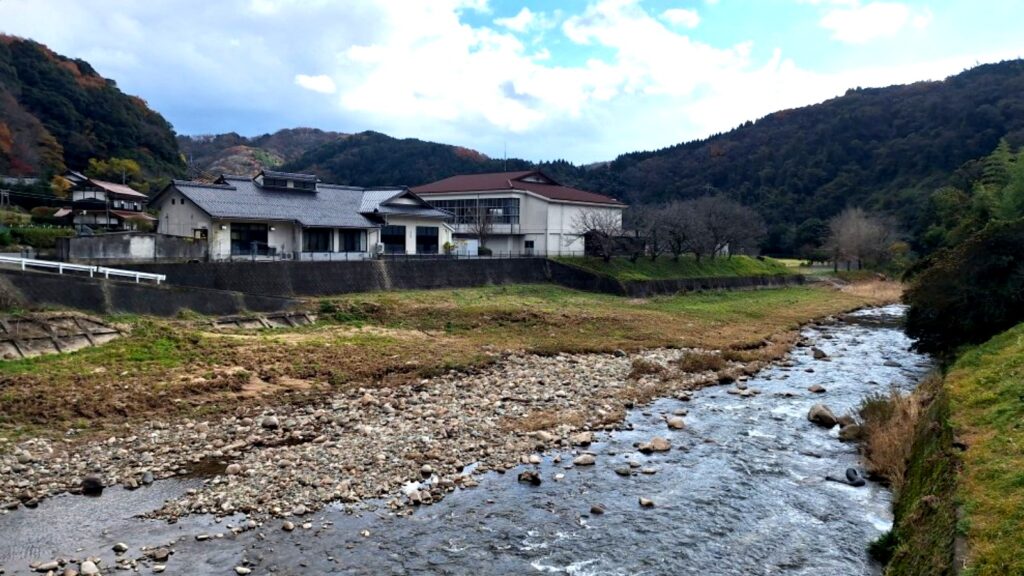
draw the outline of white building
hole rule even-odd
[[[150,200],[150,205],[159,210],[158,232],[168,235],[199,238],[208,240],[210,258],[216,260],[234,257],[286,257],[310,260],[362,258],[378,253],[397,254],[439,254],[452,239],[453,228],[445,222],[451,215],[435,209],[417,195],[405,188],[379,188],[369,189],[321,183],[315,176],[264,171],[252,178],[226,175],[212,183],[175,180]]]
[[[539,171],[521,171],[455,176],[429,184],[411,188],[414,192],[429,201],[431,205],[454,215],[450,221],[454,227],[456,241],[465,244],[473,244],[475,236],[471,223],[480,210],[486,210],[491,222],[492,232],[485,245],[496,253],[559,255],[583,255],[585,250],[584,238],[580,235],[577,224],[581,213],[588,211],[608,212],[621,224],[622,213],[626,205],[611,197],[564,186]]]

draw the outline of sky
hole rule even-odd
[[[0,0],[0,32],[31,38],[64,55],[85,60],[124,91],[142,97],[182,134],[238,133],[249,136],[300,126],[347,132],[370,130],[469,147],[491,156],[586,163],[613,159],[621,153],[656,149],[722,132],[775,111],[816,103],[843,94],[847,89],[942,79],[976,65],[1024,56],[1023,1],[1014,0],[570,0],[558,3],[515,0]]]

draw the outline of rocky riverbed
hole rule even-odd
[[[928,360],[904,350],[909,342],[891,323],[899,308],[857,314],[856,323],[809,327],[792,355],[748,379],[755,366],[728,365],[724,373],[679,373],[674,361],[687,351],[655,350],[635,355],[509,356],[474,374],[452,373],[398,388],[350,390],[313,405],[239,414],[215,421],[153,422],[98,443],[25,441],[7,455],[0,467],[4,497],[13,510],[0,518],[0,565],[10,572],[85,573],[86,568],[201,574],[254,573],[534,573],[619,574],[692,571],[704,574],[871,574],[864,548],[887,524],[887,490],[873,483],[859,489],[824,479],[857,464],[855,448],[807,420],[809,407],[824,402],[838,415],[847,414],[863,396],[892,384],[907,389],[928,368]],[[53,494],[78,486],[89,474],[107,487],[100,498]],[[702,390],[723,378],[733,383]]]
[[[477,373],[453,373],[393,388],[359,388],[331,397],[316,405],[286,406],[214,420],[152,421],[98,441],[80,442],[70,433],[63,442],[35,439],[22,442],[0,459],[0,506],[5,510],[35,506],[44,498],[67,491],[97,491],[116,484],[132,490],[166,478],[203,476],[206,480],[152,514],[166,519],[190,514],[230,515],[240,511],[257,519],[269,516],[303,516],[332,501],[355,502],[368,498],[388,498],[393,508],[433,502],[457,487],[476,483],[465,467],[472,463],[476,473],[508,469],[550,448],[589,444],[593,431],[616,427],[632,404],[630,392],[652,387],[685,397],[691,390],[719,380],[718,372],[684,373],[672,368],[675,359],[688,351],[661,349],[634,355],[610,354],[536,356],[512,355]],[[743,378],[760,366],[733,363],[722,371]],[[646,373],[630,375],[636,364],[647,367]],[[401,489],[413,482],[424,483],[420,490]]]

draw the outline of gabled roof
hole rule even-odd
[[[118,196],[124,196],[144,199],[148,197],[144,194],[139,192],[125,185],[110,182],[91,178],[85,181],[99,188],[104,190],[109,193]]]
[[[427,196],[434,194],[521,190],[531,192],[554,201],[606,204],[625,206],[621,202],[611,197],[562,185],[538,170],[527,171],[458,175],[428,184],[411,188],[415,193]]]
[[[173,188],[193,202],[202,210],[215,219],[286,221],[296,222],[305,227],[372,228],[380,225],[366,216],[396,213],[428,218],[443,219],[450,215],[446,212],[437,210],[404,188],[380,189],[371,190],[355,187],[319,183],[315,192],[262,187],[250,177],[224,175],[215,183],[211,184],[191,181],[175,180],[150,201],[155,202]],[[394,200],[409,196],[419,201],[419,205],[393,204]]]
[[[432,218],[447,218],[453,216],[446,211],[436,209],[417,195],[406,188],[381,188],[377,189],[366,189],[363,194],[360,210],[363,214],[384,214],[405,215]],[[406,202],[397,202],[400,200],[406,200]],[[411,200],[413,204],[406,203]]]

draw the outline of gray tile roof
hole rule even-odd
[[[224,175],[221,184],[210,184],[190,181],[174,180],[172,186],[195,203],[201,209],[215,219],[228,219],[294,221],[305,227],[367,228],[377,227],[381,224],[367,217],[375,214],[398,214],[443,220],[450,215],[446,212],[434,209],[424,202],[421,206],[388,204],[388,201],[409,192],[402,188],[368,190],[356,187],[326,184],[319,184],[315,194],[305,191],[290,191],[278,189],[264,189],[250,178]]]

